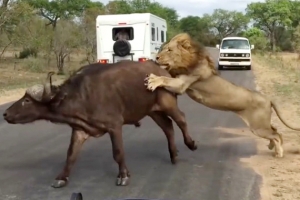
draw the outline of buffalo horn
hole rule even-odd
[[[46,79],[46,83],[44,85],[44,92],[43,90],[44,94],[42,96],[43,98],[47,98],[51,95],[52,79],[52,75],[56,73],[53,72],[49,72]]]
[[[36,85],[35,85],[31,87],[26,90],[26,93],[31,96],[31,97],[37,101],[42,101],[43,94],[44,90],[44,85],[40,84]]]

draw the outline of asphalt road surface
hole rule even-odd
[[[123,133],[127,165],[132,175],[130,185],[125,187],[115,187],[115,178],[117,174],[117,166],[112,157],[111,145],[108,135],[96,139],[92,138],[86,142],[79,158],[72,172],[69,185],[65,188],[57,189],[50,187],[53,180],[63,167],[71,133],[69,127],[45,122],[38,122],[26,125],[10,125],[3,120],[2,113],[10,104],[0,106],[0,200],[69,200],[72,192],[82,192],[84,200],[114,200],[128,198],[147,198],[169,200],[260,200],[259,189],[261,178],[250,168],[246,168],[239,162],[239,158],[248,157],[256,153],[255,143],[252,139],[238,140],[226,143],[220,143],[220,139],[242,137],[212,129],[216,127],[235,128],[246,127],[241,119],[231,113],[209,109],[195,102],[184,95],[179,98],[179,107],[185,112],[191,136],[198,142],[198,150],[193,152],[184,145],[181,133],[175,124],[176,138],[177,147],[179,151],[178,164],[175,166],[170,163],[167,147],[167,141],[163,133],[153,121],[147,117],[141,121],[142,125],[139,129],[132,126],[124,126]],[[243,70],[220,71],[223,77],[237,84],[250,88],[254,87],[252,71]],[[212,55],[216,58],[218,52],[214,49],[210,49]]]

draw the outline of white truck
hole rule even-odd
[[[247,70],[251,70],[251,50],[254,49],[254,45],[250,45],[249,41],[247,38],[243,37],[226,37],[222,39],[221,45],[216,45],[216,48],[219,49],[218,68],[218,69],[222,71],[223,67],[246,67]]]
[[[101,15],[98,15],[96,19],[97,56],[97,60],[101,63],[114,63],[123,60],[130,60],[142,62],[148,60],[155,60],[157,53],[161,46],[166,40],[167,24],[165,20],[150,13],[134,13],[130,14]],[[127,36],[118,40],[117,36],[120,31]]]

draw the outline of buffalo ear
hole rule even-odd
[[[52,98],[51,103],[53,106],[59,106],[66,97],[67,95],[66,91],[65,93],[58,93]]]

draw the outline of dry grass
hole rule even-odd
[[[47,59],[41,57],[35,58],[21,59],[17,59],[16,56],[18,52],[17,50],[12,50],[6,52],[3,57],[0,61],[0,104],[15,100],[22,96],[24,94],[25,88],[37,83],[42,83],[45,79],[48,71],[57,71],[55,58],[53,57],[50,63],[50,67],[47,68]],[[82,61],[84,60],[84,54],[77,52],[78,53],[71,54],[69,58],[66,59],[65,68],[66,75],[69,75],[69,73],[78,68],[87,62]],[[60,76],[54,75],[54,81],[59,81],[63,80],[67,76]]]
[[[257,142],[258,155],[242,160],[263,176],[263,181],[264,183],[261,192],[263,200],[293,200],[300,199],[300,137],[300,133],[289,129],[283,125],[274,112],[273,111],[272,122],[283,135],[284,142],[283,146],[285,150],[285,157],[280,159],[272,157],[272,151],[268,150],[267,147],[268,141],[262,139],[255,136],[253,136]],[[300,94],[300,86],[299,82],[300,74],[300,65],[298,59],[298,55],[289,53],[285,53],[283,54],[260,56],[258,55],[254,56],[254,71],[256,78],[257,89],[270,97],[279,103],[282,112],[287,120],[294,124],[300,124],[300,106],[299,102]]]

